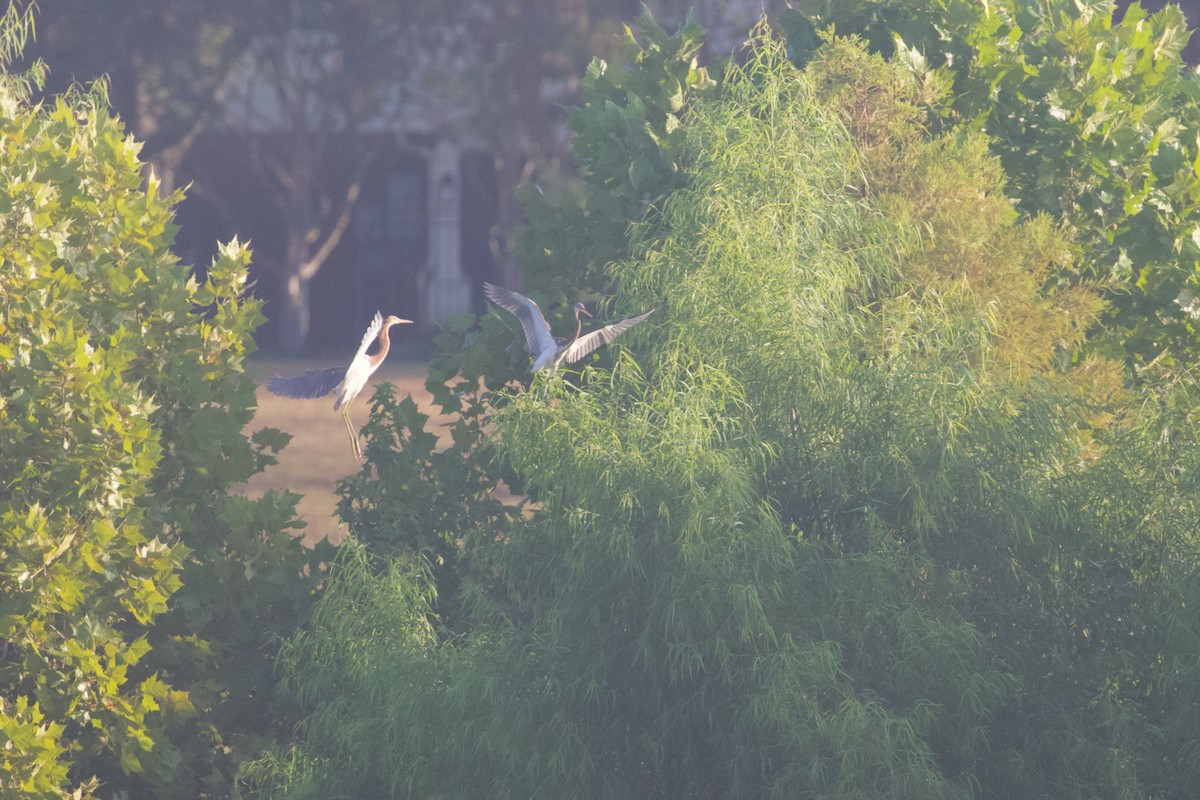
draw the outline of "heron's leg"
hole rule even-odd
[[[342,414],[346,427],[349,436],[351,441],[355,457],[361,460],[362,456],[357,436],[353,428],[347,411],[343,411]]]

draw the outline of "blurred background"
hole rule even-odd
[[[708,30],[709,56],[733,53],[757,18],[783,2],[664,0],[643,4],[634,0],[113,0],[43,2],[27,58],[40,58],[51,68],[47,94],[99,78],[106,81],[110,99],[165,191],[185,190],[177,215],[176,251],[184,263],[204,268],[220,243],[236,237],[253,245],[254,290],[264,301],[268,321],[258,332],[259,347],[277,355],[341,353],[355,345],[376,308],[417,321],[404,338],[417,353],[451,314],[482,309],[481,280],[519,286],[508,243],[519,214],[515,189],[529,182],[545,193],[573,192],[563,107],[574,102],[579,78],[592,58],[608,56],[622,27],[646,9],[671,29],[689,12]]]
[[[49,94],[76,82],[106,81],[111,103],[138,141],[164,191],[186,190],[178,209],[176,251],[185,263],[204,268],[221,242],[236,236],[253,244],[255,291],[265,302],[266,324],[258,332],[259,348],[278,355],[342,353],[354,346],[376,308],[417,322],[404,338],[416,355],[450,314],[483,309],[479,286],[485,279],[519,288],[520,278],[509,255],[512,231],[519,222],[518,186],[571,195],[573,174],[563,108],[574,103],[579,79],[591,59],[609,57],[622,27],[646,9],[670,29],[690,13],[706,30],[706,58],[732,55],[756,19],[790,5],[782,0],[380,0],[60,0],[42,3],[29,58],[41,58],[50,66]],[[1200,0],[1183,0],[1183,11],[1194,21]],[[1200,41],[1192,41],[1186,55],[1194,65]],[[1164,2],[1151,0],[1142,5],[1152,11]]]

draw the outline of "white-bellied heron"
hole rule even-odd
[[[362,457],[358,440],[349,418],[349,404],[361,391],[369,378],[383,362],[390,348],[389,331],[392,326],[398,324],[408,324],[413,321],[392,316],[385,318],[378,311],[363,337],[360,347],[348,366],[323,369],[310,369],[300,375],[288,377],[274,376],[268,381],[267,388],[271,393],[287,398],[308,399],[321,397],[336,391],[337,396],[332,409],[341,412],[357,459]],[[380,344],[376,353],[368,355],[368,348],[377,338]]]
[[[581,336],[582,326],[581,314],[592,317],[582,302],[575,302],[573,309],[577,324],[574,334],[566,339],[554,337],[546,320],[537,304],[529,298],[516,292],[484,282],[484,293],[492,302],[516,316],[524,330],[527,345],[533,359],[532,371],[546,370],[555,371],[561,363],[574,363],[592,352],[601,345],[610,343],[618,336],[649,316],[654,310],[610,324]]]

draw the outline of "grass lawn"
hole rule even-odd
[[[304,496],[298,506],[298,514],[309,524],[304,535],[305,542],[314,542],[326,537],[337,543],[344,535],[344,529],[336,516],[336,483],[342,478],[358,470],[361,464],[355,459],[340,413],[332,411],[333,395],[313,400],[297,400],[277,397],[265,391],[265,381],[275,374],[292,375],[314,367],[321,368],[337,365],[333,360],[275,359],[262,358],[250,361],[248,372],[257,384],[258,410],[246,433],[265,427],[278,428],[292,435],[292,441],[278,456],[279,463],[254,476],[243,488],[248,496],[260,496],[269,489],[289,490]],[[425,362],[388,359],[372,377],[371,381],[350,406],[350,416],[356,430],[366,422],[373,385],[384,380],[393,383],[400,397],[410,393],[422,410],[431,414],[431,397],[425,390],[426,366]]]

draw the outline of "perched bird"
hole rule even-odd
[[[384,319],[378,311],[364,335],[358,350],[348,367],[337,367],[325,369],[310,369],[300,375],[288,377],[274,376],[267,384],[268,391],[282,397],[305,399],[322,397],[336,390],[338,394],[332,409],[340,410],[353,446],[356,459],[362,457],[357,435],[354,431],[349,418],[349,404],[362,390],[371,374],[375,372],[385,359],[390,347],[389,330],[395,324],[411,324],[411,320],[390,316]],[[377,352],[371,355],[367,353],[369,346],[377,337],[380,344]]]
[[[649,316],[654,310],[613,323],[581,336],[582,326],[581,314],[592,317],[582,302],[576,302],[573,307],[577,325],[575,332],[568,340],[552,336],[549,325],[535,302],[521,294],[489,283],[484,283],[484,293],[493,303],[515,315],[521,323],[525,333],[527,345],[533,359],[532,371],[548,369],[553,373],[561,363],[574,363],[592,352],[601,345],[610,343],[618,336]]]

